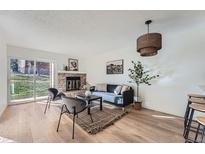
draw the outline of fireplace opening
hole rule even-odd
[[[66,77],[66,91],[77,90],[81,89],[80,88],[80,77]]]

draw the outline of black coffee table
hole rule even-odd
[[[102,97],[97,96],[93,95],[88,96],[82,95],[77,95],[76,97],[79,99],[86,101],[88,104],[88,114],[90,114],[91,102],[95,100],[100,100],[100,111],[102,111]]]

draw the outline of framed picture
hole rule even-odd
[[[69,58],[68,62],[69,70],[72,71],[78,71],[78,60],[77,59],[73,59]]]
[[[110,61],[106,63],[106,73],[109,74],[123,74],[123,59],[120,60]]]

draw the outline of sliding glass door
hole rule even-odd
[[[10,59],[10,88],[9,86],[10,94],[10,99],[11,103],[13,101],[19,102],[17,101],[32,101],[34,97],[34,92],[33,94],[34,88],[34,61],[30,60],[18,59]]]
[[[53,65],[51,62],[39,61],[21,59],[11,58],[8,60],[10,61],[9,72],[9,102],[12,103],[17,103],[33,101],[45,98],[47,95],[47,89],[52,86],[53,82]]]
[[[48,88],[52,86],[52,63],[46,62],[38,61],[36,62],[36,66],[35,83],[35,87],[36,91],[35,89],[36,94],[35,92],[36,99],[45,98],[43,97],[47,96],[48,92]]]

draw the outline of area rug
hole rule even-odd
[[[87,110],[85,110],[77,116],[79,117],[77,118],[76,119],[76,124],[77,124],[88,133],[91,134],[95,134],[101,131],[109,126],[115,124],[113,123],[120,119],[127,114],[129,113],[121,110],[123,109],[116,108],[118,109],[112,109],[104,107],[102,111],[100,111],[99,107],[96,106],[91,108],[91,115],[92,113],[93,122],[92,123],[90,117],[87,113]],[[71,119],[72,119],[72,116],[70,115],[67,116]]]

